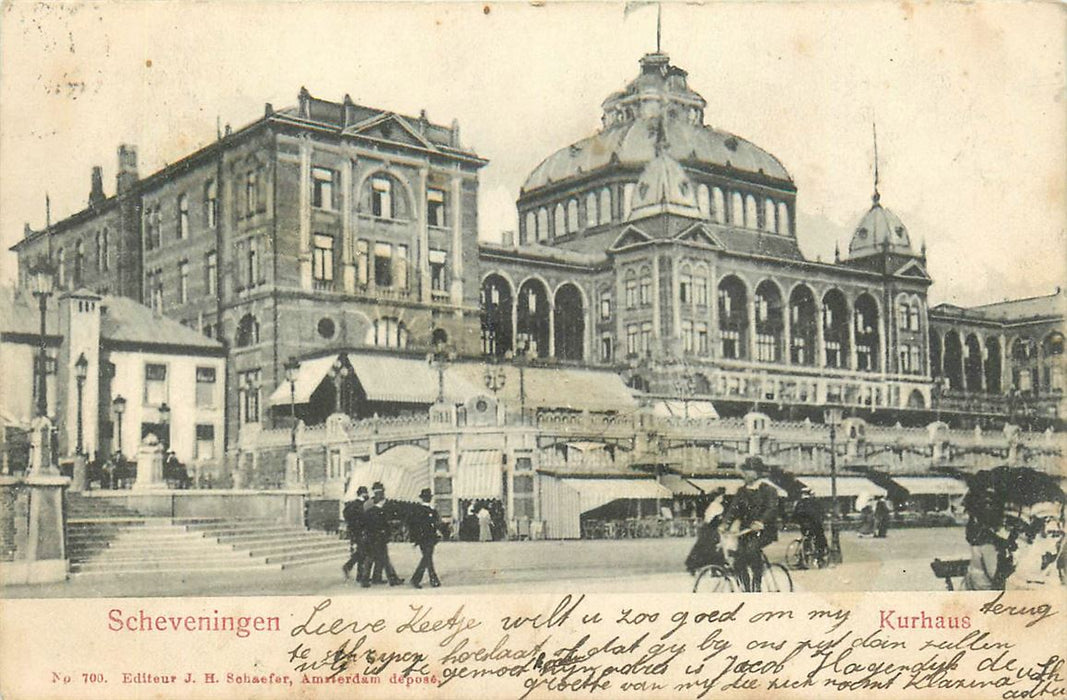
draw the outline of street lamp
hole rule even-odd
[[[80,456],[83,452],[83,392],[88,370],[88,360],[82,352],[74,365],[77,390],[77,429],[76,454]]]
[[[840,542],[839,525],[840,512],[837,496],[836,434],[836,429],[842,418],[842,410],[838,408],[827,408],[824,413],[824,421],[829,425],[830,435],[830,458],[832,513],[831,520],[831,536],[830,555],[835,563],[841,563],[842,557]]]
[[[284,365],[285,374],[290,386],[290,397],[291,419],[292,421],[290,447],[291,452],[296,452],[296,428],[295,405],[295,383],[300,366],[300,362],[294,357],[290,357]]]
[[[40,315],[39,350],[39,358],[37,364],[38,381],[37,416],[42,417],[47,417],[47,383],[46,374],[47,370],[46,349],[46,315],[48,298],[53,293],[55,286],[55,271],[49,261],[41,259],[35,267],[30,270],[30,279],[32,295],[38,299]]]
[[[342,391],[344,380],[350,369],[342,362],[341,357],[338,357],[333,364],[330,371],[331,378],[333,379],[335,387],[335,413],[341,413],[342,405]]]
[[[112,400],[112,409],[116,417],[117,454],[122,458],[122,419],[126,406],[126,399],[119,394]]]
[[[485,387],[496,395],[506,384],[506,375],[504,369],[498,366],[487,365],[484,376]]]
[[[444,382],[444,371],[454,358],[454,354],[446,350],[443,344],[437,343],[432,352],[428,354],[427,360],[431,367],[437,371],[438,377],[438,388],[437,403],[443,403],[445,399]]]
[[[165,401],[158,408],[161,427],[161,440],[164,452],[169,451],[169,438],[171,409]]]
[[[524,425],[526,421],[525,400],[525,378],[524,373],[527,354],[529,346],[528,342],[518,349],[513,353],[509,352],[504,356],[508,359],[518,368],[519,374],[520,421]]]

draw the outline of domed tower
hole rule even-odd
[[[658,52],[643,56],[637,77],[602,103],[602,128],[593,135],[552,153],[529,174],[517,200],[520,245],[551,245],[586,250],[601,247],[588,239],[604,236],[602,251],[608,248],[618,231],[636,216],[646,218],[652,213],[702,220],[712,227],[722,227],[741,247],[780,257],[801,258],[795,242],[794,212],[796,188],[788,172],[774,156],[745,139],[705,125],[706,100],[688,86],[686,71],[671,64],[668,55]],[[668,225],[655,228],[668,233],[677,229]]]

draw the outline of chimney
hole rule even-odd
[[[93,166],[91,174],[91,188],[89,196],[89,204],[93,206],[103,201],[106,197],[103,190],[102,173],[102,168],[99,166]]]
[[[353,101],[349,94],[346,93],[343,99],[342,128],[346,128],[355,122],[355,106]]]
[[[137,153],[136,146],[127,144],[121,144],[118,149],[118,172],[116,178],[116,194],[122,194],[130,190],[139,179],[137,161]]]
[[[508,230],[504,230],[501,235],[501,242],[502,246],[507,247],[512,247],[515,245],[514,241],[515,237],[514,235],[514,231]]]
[[[453,119],[451,126],[451,132],[450,145],[455,148],[461,148],[460,137],[460,129],[458,119]]]
[[[298,94],[298,115],[303,118],[310,118],[310,103],[311,97],[309,91],[304,87],[301,88]]]

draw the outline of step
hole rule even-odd
[[[229,551],[227,552],[215,552],[160,554],[153,556],[138,556],[122,552],[102,554],[85,563],[112,563],[161,562],[203,564],[222,562],[239,562],[246,563],[257,560],[246,553]]]
[[[345,557],[344,553],[337,554],[327,553],[315,553],[298,557],[294,557],[278,563],[280,564],[281,568],[286,569],[326,562],[334,562],[343,563]]]
[[[316,533],[290,528],[289,529],[258,533],[249,533],[237,535],[208,536],[208,539],[216,540],[220,543],[233,544],[253,544],[261,542],[297,540],[316,537]]]
[[[260,535],[274,533],[306,532],[300,526],[281,524],[271,524],[273,525],[255,526],[223,529],[219,528],[197,529],[191,529],[188,531],[198,533],[208,537],[216,538],[229,538]]]
[[[324,559],[332,559],[337,558],[343,560],[349,556],[349,550],[345,548],[319,547],[314,547],[298,550],[291,550],[263,557],[267,563],[283,563],[297,561],[317,557]]]
[[[231,573],[244,571],[253,572],[262,572],[266,570],[280,570],[282,566],[261,563],[238,566],[218,567],[145,567],[136,565],[122,569],[93,569],[83,570],[79,567],[75,572],[72,564],[72,573],[80,577],[99,576],[112,576],[147,574],[155,575],[164,574],[174,574],[178,576],[182,576],[193,573],[217,573],[222,572]]]

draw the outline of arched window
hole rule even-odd
[[[241,348],[250,346],[259,343],[259,324],[255,317],[251,314],[246,314],[239,321],[235,338],[235,346]]]
[[[758,215],[756,198],[750,194],[745,197],[745,206],[744,227],[752,229],[758,229]]]
[[[720,354],[723,359],[744,359],[747,355],[748,320],[747,305],[747,294],[744,283],[737,277],[731,275],[724,278],[718,285],[718,311],[721,342]]]
[[[861,371],[877,371],[879,367],[879,328],[877,304],[871,296],[865,293],[860,295],[856,300],[854,310],[856,353],[857,369]]]
[[[789,211],[786,203],[782,202],[778,202],[778,232],[783,235],[790,235],[790,224]]]
[[[976,335],[972,334],[968,334],[965,341],[965,349],[964,370],[966,381],[966,385],[969,391],[980,391],[982,386],[983,370],[983,357],[982,346]]]
[[[108,271],[110,266],[109,228],[106,226],[103,228],[102,237],[101,265],[103,271]]]
[[[729,219],[730,223],[735,226],[744,226],[744,204],[743,195],[739,192],[735,191],[731,193]]]
[[[757,361],[766,362],[780,362],[784,325],[782,307],[782,298],[777,286],[772,282],[765,280],[757,286],[755,294],[756,318],[756,343]]]
[[[817,327],[817,317],[814,296],[810,288],[804,285],[799,285],[793,291],[790,296],[789,312],[790,316],[790,360],[793,364],[810,366],[815,364],[816,359]]]
[[[406,195],[406,191],[400,180],[387,172],[376,172],[367,179],[360,195],[360,208],[363,213],[381,219],[409,220],[413,218],[412,206]],[[328,196],[334,198],[333,193]],[[326,205],[324,208],[333,208]]]
[[[898,300],[897,307],[897,325],[899,330],[908,330],[910,327],[909,304],[906,298],[902,297]]]
[[[554,332],[555,354],[556,358],[562,360],[582,360],[584,355],[585,311],[581,293],[575,285],[569,283],[562,285],[555,293],[555,325]]]
[[[697,198],[698,208],[705,218],[711,218],[711,201],[710,190],[706,184],[699,184],[697,191]]]
[[[963,390],[963,349],[960,335],[955,331],[950,330],[945,333],[943,340],[944,345],[943,356],[943,372],[948,381],[949,388],[955,390]]]
[[[919,346],[910,346],[911,362],[911,369],[914,374],[922,374],[921,350]]]
[[[775,219],[776,219],[775,214],[776,209],[774,201],[768,198],[769,199],[764,200],[763,215],[763,229],[770,232],[775,232],[777,231]]]
[[[525,214],[525,226],[520,241],[521,244],[525,244],[529,242],[537,239],[537,226],[535,212],[530,211]]]
[[[502,357],[513,348],[512,338],[513,334],[513,297],[510,284],[501,275],[491,274],[482,283],[481,300],[482,304],[481,325],[482,350],[485,355],[492,357]]]
[[[909,317],[908,328],[913,331],[920,331],[920,301],[913,299],[909,306]]]
[[[592,228],[598,225],[599,223],[597,216],[598,212],[598,203],[597,194],[594,192],[589,192],[586,197],[586,228]]]
[[[390,317],[383,317],[374,321],[370,330],[372,334],[371,343],[378,347],[403,348],[407,347],[408,341],[408,332],[404,323],[396,318]]]
[[[653,303],[652,296],[652,280],[650,268],[646,267],[641,268],[641,274],[639,282],[640,306],[649,306]]]
[[[531,357],[547,357],[549,353],[549,302],[548,291],[540,280],[530,278],[523,282],[519,290],[516,312],[516,350]]]
[[[183,239],[187,237],[189,233],[189,207],[187,195],[183,193],[178,198],[178,238]]]
[[[567,233],[573,233],[579,231],[579,209],[577,199],[572,199],[568,202],[567,209]]]
[[[725,222],[725,214],[726,210],[724,194],[722,189],[718,187],[714,187],[712,191],[712,220],[720,224]]]
[[[824,295],[822,305],[822,319],[824,340],[825,366],[832,368],[847,368],[849,364],[849,357],[850,351],[849,342],[848,313],[847,304],[843,294],[838,289],[832,289]]]
[[[612,221],[611,192],[609,188],[606,187],[600,190],[599,203],[599,216],[598,218],[599,224],[605,224]]]
[[[103,230],[98,230],[95,235],[96,253],[96,268],[97,272],[103,271],[104,267]]]
[[[1058,332],[1054,332],[1046,336],[1042,344],[1043,356],[1046,358],[1063,355],[1064,351],[1064,335]]]
[[[82,284],[84,267],[84,241],[78,240],[75,245],[75,251],[73,277],[73,286],[78,287]]]
[[[1000,394],[1002,391],[1001,381],[1002,363],[1000,341],[995,337],[991,337],[986,339],[986,356],[985,371],[986,391],[991,394]]]
[[[930,375],[936,379],[943,375],[942,363],[942,348],[940,335],[932,329],[929,336]]]
[[[563,235],[567,232],[566,225],[566,214],[564,206],[562,203],[558,203],[555,207],[554,212],[554,224],[553,237],[559,237]]]
[[[540,242],[548,240],[549,234],[548,208],[542,207],[538,209],[537,216],[536,239]]]

